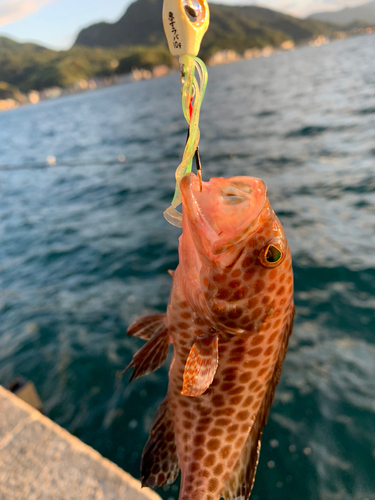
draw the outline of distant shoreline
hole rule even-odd
[[[128,73],[103,77],[94,77],[85,79],[81,79],[73,85],[66,88],[58,87],[50,87],[40,91],[31,90],[26,94],[22,94],[16,87],[17,98],[10,96],[4,99],[0,99],[0,112],[5,111],[10,111],[28,105],[35,105],[39,103],[61,97],[105,88],[111,86],[151,79],[163,77],[177,72],[175,68],[162,64],[149,69],[135,67]],[[334,36],[330,38],[320,35],[304,43],[296,44],[291,40],[287,40],[277,47],[267,45],[261,49],[257,48],[247,49],[242,55],[233,50],[224,50],[217,52],[206,61],[208,66],[214,66],[228,64],[235,62],[265,57],[308,46],[317,47],[350,37],[369,34],[373,34],[374,29],[370,27],[366,28],[358,28],[348,32],[343,31],[334,33]]]

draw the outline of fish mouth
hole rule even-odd
[[[267,197],[267,189],[265,183],[260,179],[251,177],[213,178],[208,182],[202,182],[201,186],[198,177],[191,172],[183,177],[180,184],[183,202],[183,215],[188,219],[190,227],[195,237],[200,239],[205,251],[209,251],[216,255],[225,252],[229,247],[239,243],[256,231],[259,225],[259,216],[265,206]]]

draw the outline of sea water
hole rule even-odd
[[[167,270],[176,268],[179,230],[169,225],[161,216],[173,196],[174,174],[186,140],[186,123],[182,117],[179,75],[175,74],[159,80],[144,81],[63,98],[0,114],[0,383],[6,386],[19,374],[34,381],[48,416],[138,478],[140,459],[157,408],[166,394],[168,366],[130,384],[119,375],[143,341],[126,337],[126,328],[137,316],[166,310],[171,282]],[[257,500],[375,500],[375,146],[375,35],[341,40],[320,48],[306,47],[260,59],[212,68],[201,116],[201,154],[204,177],[246,175],[261,177],[268,185],[270,201],[283,224],[293,254],[296,311],[295,326],[268,423],[263,436],[260,462],[252,498]],[[178,498],[177,484],[159,492],[165,500]]]

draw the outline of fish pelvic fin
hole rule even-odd
[[[179,470],[179,463],[176,448],[174,428],[173,422],[168,405],[168,397],[162,403],[159,408],[151,429],[149,438],[147,442],[142,455],[141,470],[141,478],[142,486],[147,486],[153,488],[160,487],[165,483],[172,484],[178,476]]]
[[[136,337],[140,338],[144,340],[149,340],[155,335],[167,327],[166,314],[153,314],[145,316],[139,318],[133,323],[129,327],[127,331],[127,335]]]
[[[261,444],[261,439],[264,427],[267,423],[270,408],[274,398],[275,390],[280,378],[282,366],[288,346],[288,342],[293,328],[294,308],[294,304],[291,304],[290,317],[285,329],[283,340],[275,367],[273,375],[260,407],[256,415],[246,442],[223,491],[222,496],[225,500],[247,500],[251,493],[253,486],[258,463]]]
[[[129,365],[125,369],[123,373],[134,367],[134,370],[129,381],[131,381],[142,376],[153,372],[165,363],[167,357],[170,341],[170,337],[168,329],[164,324],[163,328],[161,327],[155,330],[150,339],[142,348],[137,351]]]
[[[206,391],[213,381],[218,365],[218,336],[213,337],[209,337],[196,340],[191,349],[186,363],[183,378],[183,387],[181,393],[183,395],[193,397],[199,397]]]

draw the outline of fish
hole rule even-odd
[[[291,254],[282,226],[269,202],[265,182],[253,177],[211,178],[209,182],[202,182],[194,173],[188,173],[180,181],[183,211],[181,235],[179,239],[179,263],[174,273],[169,303],[165,314],[152,314],[138,319],[128,328],[128,335],[148,340],[135,355],[126,369],[133,369],[131,380],[152,372],[166,362],[169,345],[173,343],[173,358],[170,365],[168,391],[158,410],[142,455],[141,468],[142,485],[154,488],[173,483],[181,470],[180,500],[247,500],[251,493],[259,457],[261,437],[280,376],[294,319],[293,280]]]

